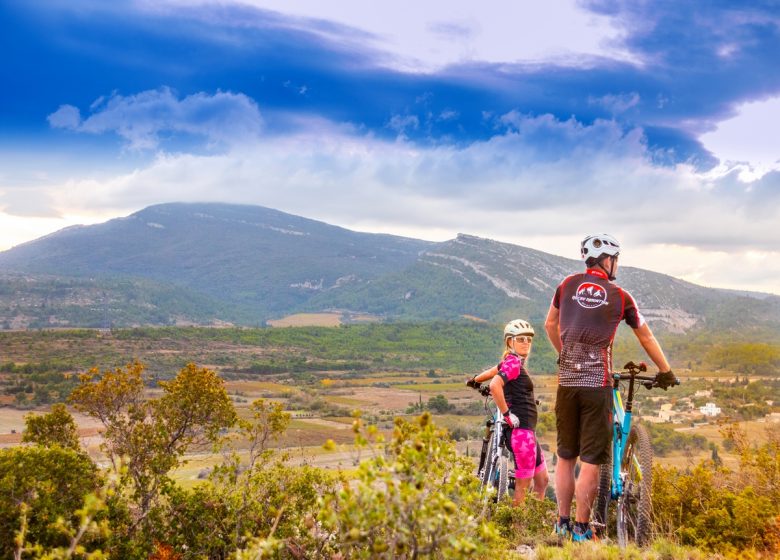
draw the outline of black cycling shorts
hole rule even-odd
[[[579,456],[582,462],[599,465],[609,462],[612,433],[612,387],[578,387],[558,386],[555,408],[557,435],[557,455],[563,459],[575,459]]]

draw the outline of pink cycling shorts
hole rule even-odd
[[[546,463],[545,458],[538,441],[533,430],[516,428],[512,430],[511,439],[512,448],[515,458],[516,469],[515,474],[515,479],[526,479],[531,478],[537,473],[546,469]]]

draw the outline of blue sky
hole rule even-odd
[[[333,0],[329,2],[172,0],[125,2],[0,2],[0,250],[72,224],[98,222],[165,201],[216,201],[258,204],[356,229],[443,240],[462,232],[520,244],[575,258],[579,240],[587,233],[608,231],[623,241],[623,263],[653,269],[706,285],[780,293],[780,27],[780,9],[772,2],[681,3],[677,2],[502,2]]]

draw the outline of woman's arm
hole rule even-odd
[[[506,414],[508,411],[508,406],[506,402],[503,388],[504,386],[504,380],[499,376],[494,376],[490,384],[490,389],[491,395],[499,410],[502,414]]]
[[[490,380],[497,375],[498,371],[498,366],[494,366],[486,370],[474,377],[474,380],[479,383]]]

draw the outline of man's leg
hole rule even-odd
[[[574,472],[577,459],[564,459],[559,456],[556,468],[555,479],[555,489],[558,508],[559,516],[564,517],[570,517],[572,499],[575,492],[575,477]]]
[[[598,490],[600,467],[597,465],[581,461],[579,475],[576,482],[575,492],[576,504],[576,521],[583,523],[589,522],[592,505]]]

